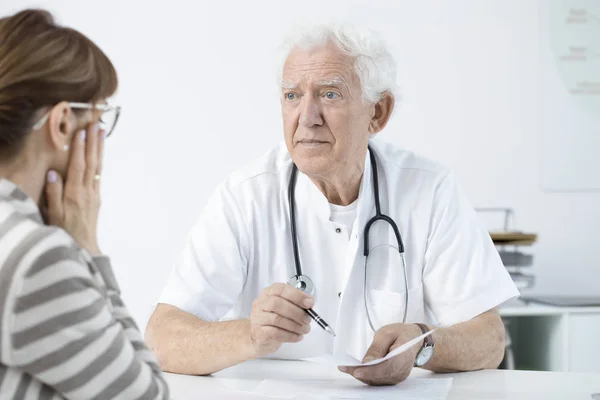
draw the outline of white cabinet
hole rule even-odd
[[[568,371],[573,372],[600,372],[600,311],[593,313],[585,313],[569,314],[567,323],[568,325],[568,339],[570,343],[567,359],[568,359]]]
[[[600,373],[600,307],[557,307],[534,305],[501,307],[500,312],[505,322],[510,339],[516,369],[528,370]]]

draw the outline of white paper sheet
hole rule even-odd
[[[306,361],[314,362],[327,365],[336,366],[347,366],[351,367],[360,366],[370,366],[378,364],[396,356],[406,351],[432,333],[436,330],[434,329],[406,343],[395,349],[382,358],[374,360],[363,364],[360,361],[349,355],[344,353],[338,354],[327,354],[322,356],[307,358],[303,359]]]
[[[291,399],[295,398],[328,399],[376,399],[383,400],[388,399],[419,400],[445,400],[452,385],[452,378],[426,379],[411,378],[394,386],[386,386],[372,387],[350,379],[338,380],[265,380],[253,390],[253,393],[278,398]]]

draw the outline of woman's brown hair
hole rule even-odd
[[[50,13],[43,10],[24,10],[14,15],[0,19],[0,162],[7,161],[18,154],[43,108],[53,106],[61,101],[80,102],[97,102],[112,96],[117,89],[118,81],[116,70],[106,55],[87,37],[76,30],[58,25]]]

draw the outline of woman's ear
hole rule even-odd
[[[374,113],[369,125],[369,133],[374,134],[378,133],[385,128],[392,114],[394,108],[395,100],[394,95],[388,92],[384,92],[381,99],[375,104],[374,109]]]
[[[63,151],[68,151],[72,139],[72,135],[75,129],[75,125],[76,121],[70,107],[67,102],[61,102],[54,106],[50,111],[48,121],[48,130],[49,140],[51,144],[56,150]]]

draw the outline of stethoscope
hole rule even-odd
[[[408,306],[408,284],[407,271],[404,256],[404,245],[398,228],[393,219],[386,215],[381,213],[379,194],[378,177],[377,166],[374,153],[369,145],[370,160],[372,171],[376,213],[366,224],[363,235],[364,237],[364,249],[363,253],[365,257],[364,268],[364,282],[363,286],[364,302],[368,321],[370,326],[373,331],[375,330],[369,311],[367,295],[367,261],[369,254],[369,234],[371,226],[376,222],[381,220],[386,222],[393,228],[397,243],[397,249],[399,252],[402,263],[405,281],[405,305],[402,323],[406,321]],[[308,276],[303,274],[300,262],[296,229],[295,208],[295,186],[297,174],[297,166],[292,162],[292,168],[288,190],[291,230],[292,241],[296,274],[289,279],[288,284],[311,295],[314,295],[315,289],[313,282]]]

